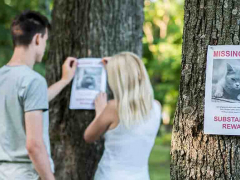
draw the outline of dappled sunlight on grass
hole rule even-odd
[[[149,159],[149,165],[150,179],[153,180],[169,180],[170,178],[170,142],[166,144],[164,143],[165,144],[161,143],[165,140],[162,139],[170,139],[165,137],[166,136],[171,136],[168,134],[165,135],[160,137],[157,137],[157,138]]]

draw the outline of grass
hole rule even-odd
[[[166,135],[159,137],[156,138],[155,144],[152,151],[150,155],[149,161],[149,165],[150,179],[153,180],[170,180],[170,142],[171,134],[166,134]]]

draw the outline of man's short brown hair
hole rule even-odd
[[[14,47],[19,46],[27,46],[31,43],[33,38],[36,35],[34,34],[41,33],[43,37],[44,36],[46,32],[46,28],[50,30],[51,26],[47,18],[39,13],[34,11],[29,11],[29,10],[21,13],[20,15],[16,16],[12,23],[11,27],[11,31],[13,42]]]

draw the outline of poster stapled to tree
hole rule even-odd
[[[80,58],[82,59],[78,59],[78,65],[73,82],[72,87],[70,102],[70,109],[95,109],[94,101],[96,97],[99,92],[105,92],[106,90],[106,84],[107,80],[106,75],[106,71],[102,63],[100,58]]]
[[[228,45],[223,45],[219,46],[208,46],[207,64],[206,75],[205,100],[205,104],[204,127],[204,133],[207,134],[233,135],[240,135],[240,46]]]

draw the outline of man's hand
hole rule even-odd
[[[61,80],[52,85],[48,88],[48,100],[49,102],[55,98],[71,81],[73,78],[74,77],[77,66],[77,59],[72,57],[68,57],[65,61],[62,67],[62,76]]]
[[[61,80],[67,84],[69,84],[73,78],[74,77],[77,66],[77,59],[73,57],[68,57],[65,61],[62,67],[62,76]]]

